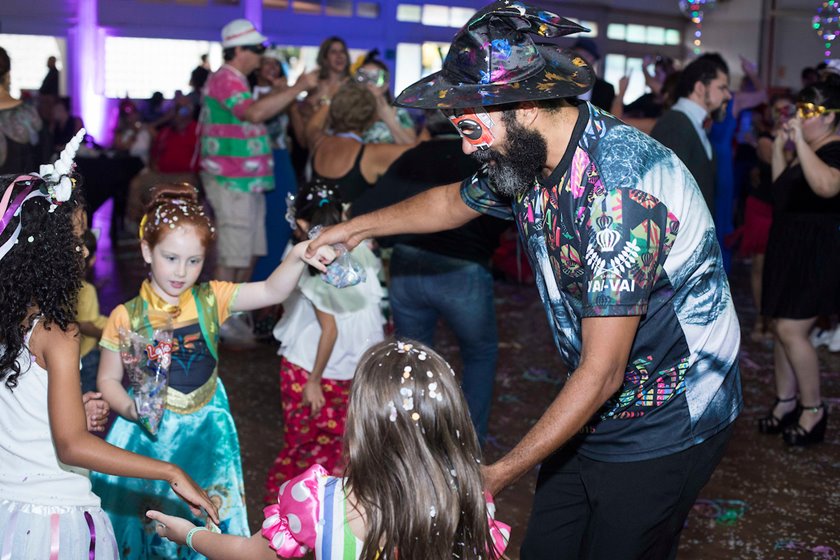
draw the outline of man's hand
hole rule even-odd
[[[100,432],[104,431],[110,411],[110,407],[106,401],[102,399],[101,393],[95,392],[87,392],[82,396],[86,417],[88,431],[95,432]]]
[[[314,258],[320,248],[326,245],[334,245],[340,243],[344,244],[348,250],[354,249],[362,240],[362,238],[357,238],[353,232],[352,221],[345,222],[329,227],[323,228],[317,238],[313,239],[307,247],[305,254],[306,259]]]
[[[494,497],[502,490],[511,484],[512,480],[510,478],[509,474],[505,472],[504,467],[499,465],[499,463],[494,463],[493,465],[483,466],[481,467],[481,471],[484,478],[484,488]]]

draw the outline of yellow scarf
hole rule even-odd
[[[167,314],[171,319],[175,319],[181,314],[181,308],[191,300],[192,296],[192,290],[185,290],[179,297],[179,301],[177,305],[170,304],[157,294],[149,280],[145,280],[141,286],[140,291],[140,297],[147,302],[150,314],[154,312]]]

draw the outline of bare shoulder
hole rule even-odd
[[[34,328],[30,338],[29,345],[30,352],[35,356],[37,362],[43,367],[46,363],[48,357],[52,355],[58,355],[74,349],[77,351],[80,343],[80,333],[78,325],[75,323],[70,324],[66,330],[61,329],[57,324],[53,323],[48,324],[44,321],[38,321]]]

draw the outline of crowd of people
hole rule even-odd
[[[825,438],[828,414],[820,389],[819,346],[840,347],[840,178],[840,75],[829,65],[803,71],[801,92],[781,91],[764,85],[754,64],[742,59],[743,84],[732,92],[728,63],[712,52],[681,64],[662,56],[645,58],[646,95],[626,104],[627,77],[613,85],[598,77],[599,46],[583,37],[566,50],[541,40],[581,32],[582,26],[546,10],[501,2],[484,7],[456,34],[442,69],[393,96],[389,66],[373,51],[353,62],[341,37],[327,37],[317,55],[318,68],[289,81],[286,66],[268,48],[268,39],[247,19],[232,20],[221,31],[224,65],[212,70],[204,58],[189,77],[190,93],[120,101],[111,150],[141,162],[125,190],[124,236],[114,251],[136,251],[150,272],[135,296],[103,316],[89,274],[96,262],[97,238],[87,225],[86,178],[74,161],[83,150],[102,150],[59,95],[56,61],[50,59],[37,106],[10,96],[11,59],[0,50],[0,556],[32,559],[249,558],[302,557],[356,559],[503,558],[510,527],[496,520],[492,496],[541,464],[521,557],[529,558],[675,558],[688,511],[722,458],[743,404],[738,360],[741,334],[727,276],[731,252],[749,261],[757,318],[748,336],[774,347],[776,400],[756,428],[793,446],[815,445]],[[556,397],[520,442],[494,465],[481,464],[499,353],[491,261],[506,233],[523,245],[560,359],[571,372]],[[282,450],[268,471],[263,529],[250,536],[239,442],[223,380],[220,346],[249,347],[262,332],[276,338],[283,419]],[[446,322],[457,338],[463,370],[457,374],[433,348],[438,320]],[[155,402],[136,372],[162,370],[167,385]],[[131,353],[134,339],[144,340],[140,356]],[[645,502],[629,519],[625,507]]]

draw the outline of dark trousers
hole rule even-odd
[[[573,445],[564,447],[547,459],[540,469],[531,516],[521,551],[521,560],[556,560],[575,559],[598,560],[655,560],[676,558],[680,533],[688,514],[701,490],[722,458],[732,430],[731,425],[706,441],[678,453],[654,459],[634,462],[605,462],[589,459],[578,453]]]
[[[456,335],[463,363],[462,387],[479,440],[482,444],[486,437],[495,379],[498,350],[498,340],[494,299],[494,284],[491,272],[478,263],[441,255],[403,244],[396,244],[391,258],[389,295],[397,336],[415,339],[433,348],[438,319],[442,318]]]

